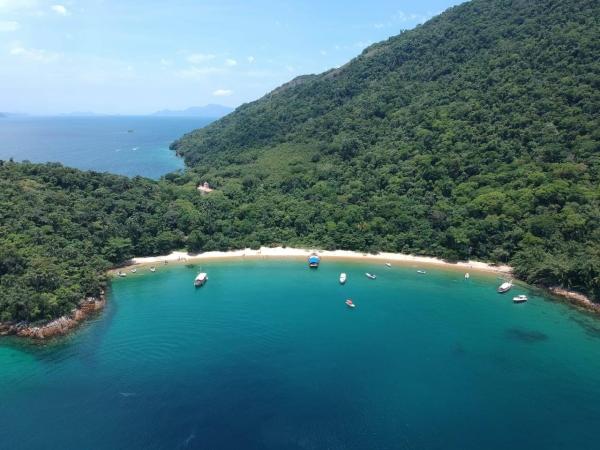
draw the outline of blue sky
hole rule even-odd
[[[451,0],[390,1],[382,0],[351,2],[340,0],[319,1],[263,0],[252,1],[230,0],[52,0],[0,0],[0,111],[48,114],[76,111],[125,114],[142,114],[165,108],[178,109],[210,103],[217,103],[233,106],[255,99],[297,75],[320,72],[344,64],[368,45],[396,34],[402,29],[409,29],[461,1]]]

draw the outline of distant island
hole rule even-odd
[[[212,118],[220,118],[232,112],[233,108],[227,106],[215,104],[207,104],[209,105],[191,107],[184,110],[171,110],[165,109],[151,114],[152,116],[169,117],[189,117]]]

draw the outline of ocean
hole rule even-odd
[[[323,260],[318,270],[308,270],[305,260],[244,260],[212,261],[196,265],[159,265],[155,274],[144,269],[112,282],[107,310],[66,338],[40,345],[12,338],[0,340],[0,447],[10,449],[446,449],[468,450],[519,449],[597,449],[600,420],[600,321],[519,284],[507,295],[496,294],[496,276],[474,273],[466,281],[461,271],[427,268],[427,275],[416,274],[417,266],[386,266],[373,262],[348,262]],[[192,280],[200,270],[208,272],[209,280],[202,288],[194,289]],[[511,297],[524,292],[531,297],[527,304],[513,305]],[[341,271],[348,273],[347,285],[337,283]],[[351,296],[357,306],[350,310],[343,302]],[[364,272],[376,273],[377,280],[366,279]]]
[[[28,160],[32,162],[59,162],[66,166],[102,172],[108,172],[130,176],[139,175],[156,179],[165,174],[183,168],[183,160],[169,150],[169,144],[189,131],[206,126],[212,120],[197,118],[179,117],[123,116],[105,116],[100,117],[9,117],[0,119],[0,159]]]

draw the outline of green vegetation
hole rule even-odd
[[[455,260],[473,258],[512,264],[519,276],[532,283],[564,285],[600,299],[600,114],[600,2],[590,0],[474,1],[451,9],[418,28],[372,46],[344,67],[316,76],[301,77],[202,130],[188,134],[173,145],[201,179],[207,179],[250,210],[235,219],[259,223],[250,234],[259,242],[295,242],[299,240],[328,247],[411,252]]]
[[[172,146],[190,166],[187,172],[170,174],[159,182],[68,169],[56,164],[42,165],[6,162],[0,164],[0,320],[44,320],[68,312],[78,300],[101,289],[105,270],[135,255],[161,254],[182,246],[192,251],[253,247],[276,244],[425,254],[455,260],[471,258],[513,264],[518,276],[530,282],[579,290],[600,301],[600,21],[600,2],[575,0],[475,1],[451,9],[418,28],[372,46],[344,67],[318,75],[300,77],[202,130],[188,134]],[[199,195],[194,186],[205,179],[218,189],[209,195]]]

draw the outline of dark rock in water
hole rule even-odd
[[[507,337],[524,342],[531,343],[536,342],[540,342],[548,339],[548,335],[538,331],[518,328],[511,328],[506,331]]]

